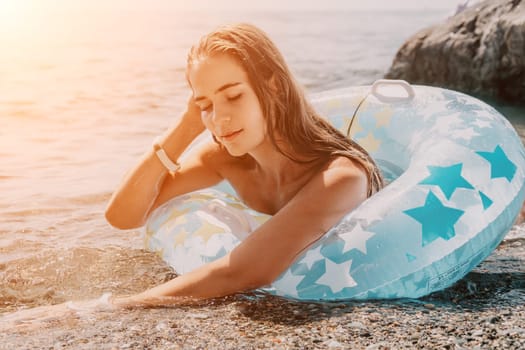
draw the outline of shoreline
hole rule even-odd
[[[372,349],[427,348],[461,349],[465,348],[516,349],[525,348],[525,238],[504,241],[488,259],[452,287],[417,300],[350,301],[325,303],[311,302],[298,302],[277,297],[257,294],[245,294],[210,301],[203,305],[165,308],[122,310],[81,314],[74,318],[45,320],[45,327],[35,330],[17,330],[0,335],[0,349],[35,349],[50,348],[83,349],[256,349],[264,348],[281,349]]]
[[[164,309],[136,310],[86,317],[56,328],[33,334],[22,333],[4,340],[0,349],[31,349],[54,348],[89,349],[153,349],[204,348],[208,349],[313,348],[330,348],[334,349],[351,348],[381,349],[398,348],[464,348],[519,349],[525,347],[525,330],[521,324],[525,318],[525,307],[521,305],[441,305],[430,302],[403,301],[399,302],[369,302],[345,304],[291,303],[269,298],[255,302],[238,300],[205,307],[188,307]]]

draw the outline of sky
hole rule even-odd
[[[459,3],[465,2],[466,0],[359,0],[265,0],[261,1],[249,0],[0,0],[0,13],[14,12],[24,10],[98,10],[126,9],[133,10],[145,10],[149,9],[158,10],[184,9],[191,10],[223,10],[227,11],[236,10],[281,10],[285,11],[294,10],[314,11],[327,10],[398,10],[414,9],[418,10],[433,9],[441,9],[453,11]]]

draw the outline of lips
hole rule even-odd
[[[242,129],[240,129],[235,131],[226,133],[219,137],[223,140],[226,141],[230,141],[234,139],[237,136],[244,130]]]

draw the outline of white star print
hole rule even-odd
[[[320,251],[322,247],[320,244],[319,246],[313,249],[309,249],[304,256],[299,262],[302,263],[306,264],[308,269],[311,269],[314,263],[320,260],[324,259]]]
[[[435,125],[432,129],[436,131],[444,133],[447,132],[452,129],[456,129],[459,126],[465,122],[460,118],[460,113],[457,113],[453,114],[439,117],[435,124]]]
[[[299,276],[292,274],[291,269],[287,269],[285,273],[277,280],[272,283],[272,285],[277,291],[279,295],[288,295],[294,297],[298,297],[297,286],[305,276],[299,275]]]
[[[354,248],[359,250],[365,254],[367,254],[366,245],[367,240],[375,234],[375,233],[367,231],[363,229],[359,222],[351,231],[339,235],[344,241],[343,253],[347,252]]]
[[[317,280],[317,283],[328,286],[334,294],[340,292],[343,288],[356,286],[357,284],[354,279],[350,275],[350,271],[352,260],[346,261],[340,264],[335,263],[328,259],[325,259],[326,272]]]

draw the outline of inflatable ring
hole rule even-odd
[[[522,142],[509,122],[492,107],[470,96],[444,89],[410,85],[403,81],[382,81],[370,87],[358,87],[326,92],[315,96],[315,105],[320,114],[327,117],[336,127],[347,133],[369,152],[383,172],[389,184],[345,216],[319,240],[309,248],[266,290],[281,296],[304,300],[417,298],[449,286],[461,278],[490,254],[497,246],[511,227],[520,210],[525,194],[525,153]],[[157,252],[180,274],[226,254],[254,229],[270,217],[251,210],[238,201],[231,190],[222,185],[214,189],[192,193],[169,201],[154,212],[146,225],[146,248]]]

